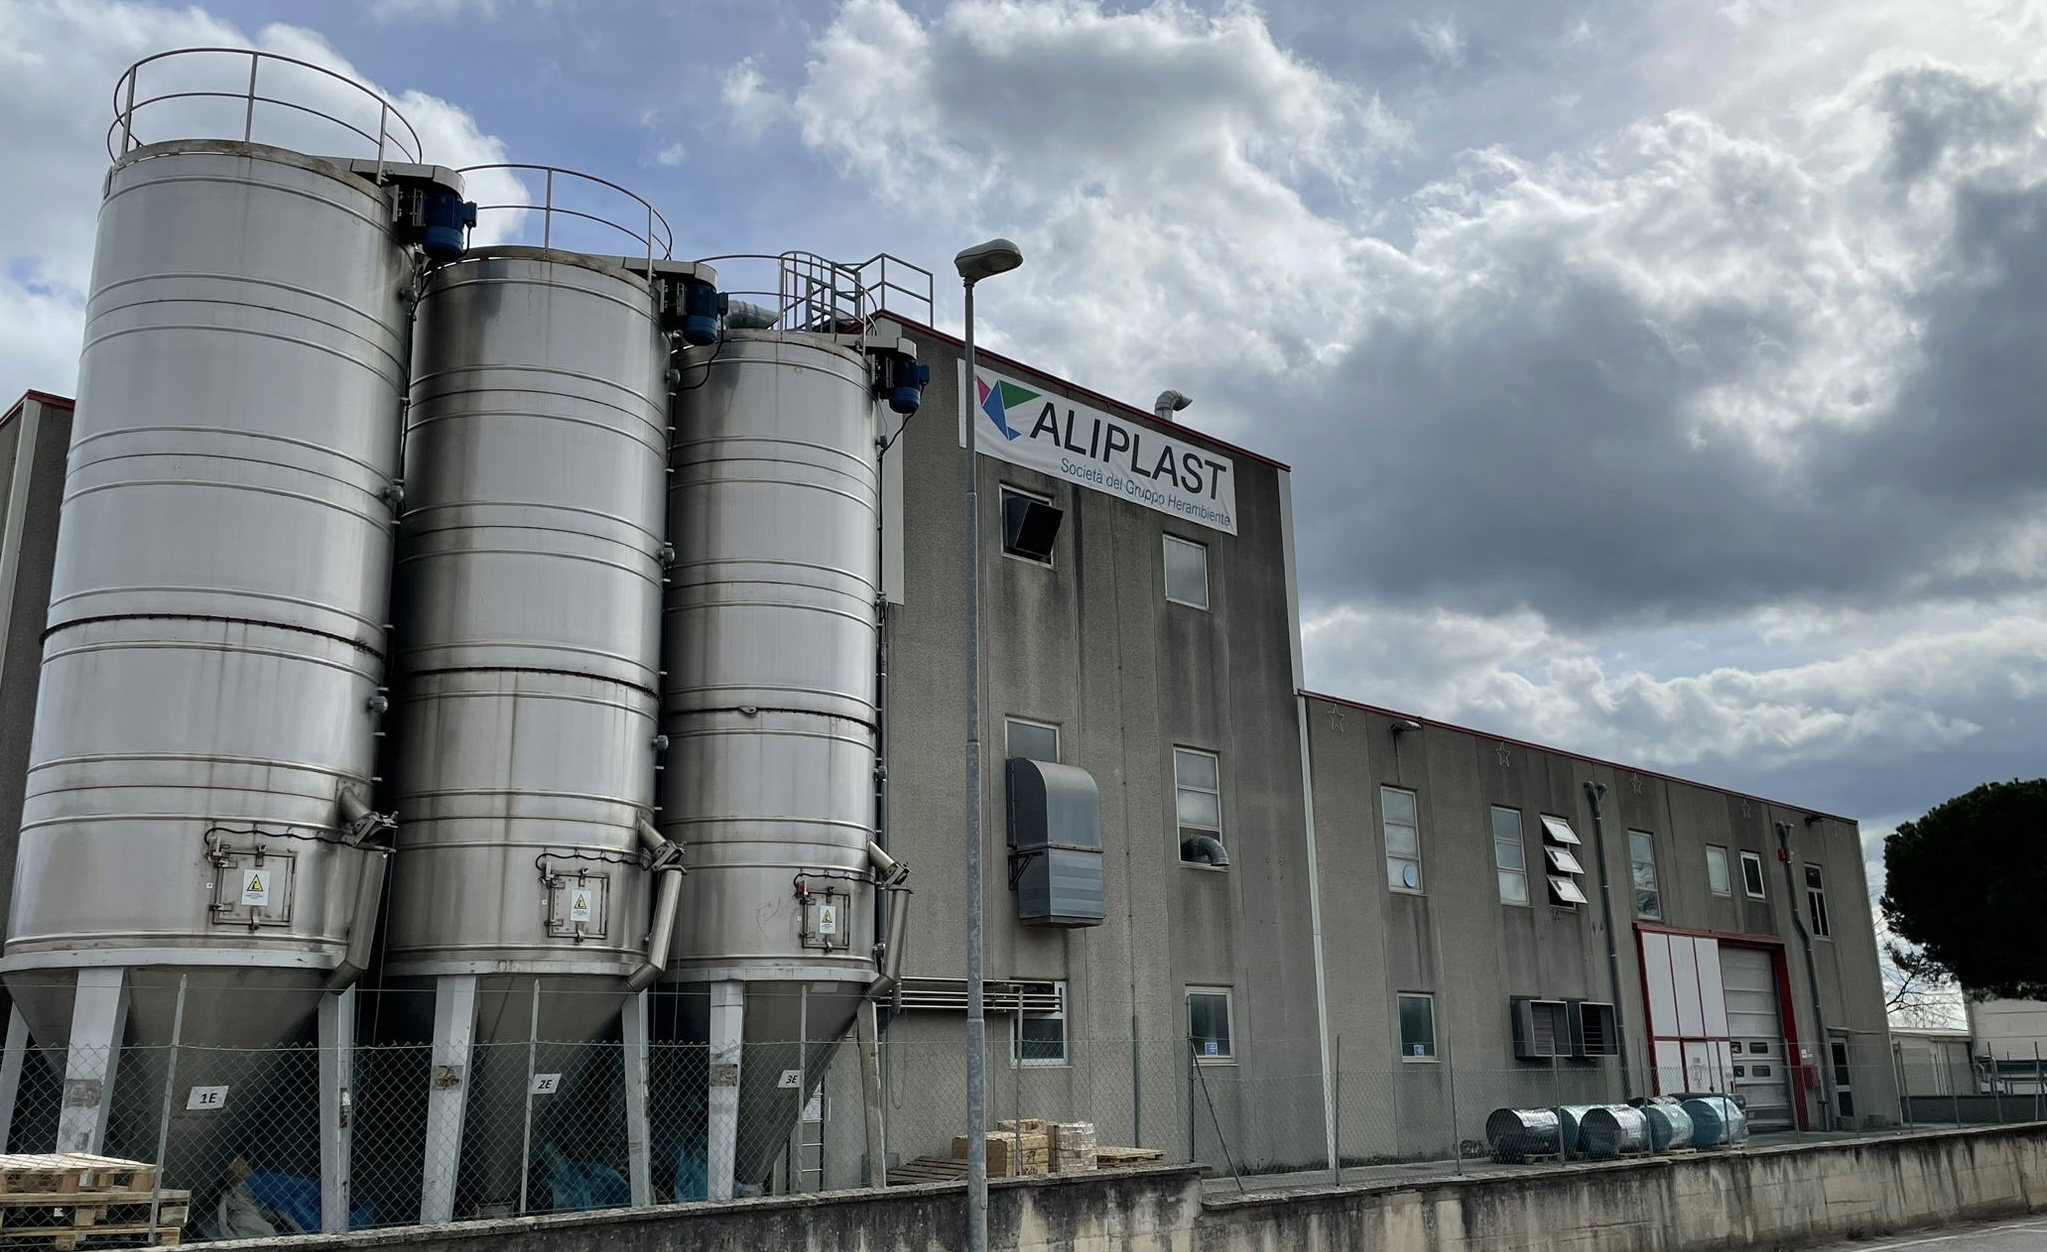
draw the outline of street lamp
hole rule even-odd
[[[972,416],[979,399],[974,346],[974,294],[977,281],[1017,269],[1024,261],[1015,243],[998,237],[959,252],[954,265],[964,284],[965,322],[964,349],[965,378],[960,400],[965,428],[965,587],[967,630],[967,735],[965,751],[965,847],[967,972],[967,1117],[968,1165],[967,1222],[969,1252],[987,1252],[987,1166],[984,1127],[986,1108],[986,1040],[983,974],[982,794],[980,728],[981,654],[978,549],[977,461],[977,422]]]

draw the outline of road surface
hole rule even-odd
[[[1805,1252],[1889,1252],[1894,1249],[1909,1249],[1913,1252],[2047,1252],[2047,1219],[2032,1217],[2007,1222],[1954,1227],[1886,1237],[1878,1240],[1813,1245]]]

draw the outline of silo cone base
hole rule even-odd
[[[6,979],[28,1034],[7,1148],[12,1151],[83,1151],[160,1164],[164,1186],[194,1190],[196,1202],[218,1193],[238,1159],[250,1168],[318,1179],[322,1174],[319,1108],[321,1065],[313,1034],[324,994],[318,970],[242,966],[143,967],[12,969]],[[176,1066],[167,1115],[164,1093],[174,1053]],[[167,1146],[166,1159],[158,1161],[159,1141]],[[179,1015],[180,979],[186,984]]]
[[[750,980],[740,983],[664,983],[656,990],[653,1008],[656,1061],[651,1098],[658,1119],[652,1131],[654,1171],[664,1182],[672,1170],[678,1199],[719,1198],[711,1164],[721,1153],[714,1134],[730,1124],[733,1185],[742,1192],[767,1186],[810,1093],[822,1082],[838,1043],[851,1029],[866,987],[856,982]],[[721,1051],[713,1035],[714,988],[742,987],[743,1018],[735,1120],[722,1117],[712,1071]],[[684,1195],[686,1180],[702,1165],[706,1195]]]

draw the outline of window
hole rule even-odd
[[[1213,753],[1175,747],[1176,803],[1182,862],[1220,868],[1228,866],[1228,857],[1221,840],[1219,777],[1219,760]]]
[[[1521,813],[1517,810],[1495,806],[1491,810],[1491,822],[1494,845],[1499,896],[1503,903],[1529,905],[1528,885]]]
[[[1829,937],[1831,932],[1821,868],[1808,863],[1804,868],[1812,935],[1816,937]]]
[[[1714,845],[1707,845],[1705,851],[1709,890],[1714,895],[1726,896],[1731,894],[1731,885],[1726,848]]]
[[[1204,1063],[1221,1063],[1233,1060],[1231,1009],[1231,994],[1227,988],[1189,988],[1187,992],[1189,1035],[1197,1060]]]
[[[1059,729],[1055,726],[1010,718],[1006,722],[1006,757],[1054,763],[1059,763]]]
[[[1544,871],[1549,890],[1549,902],[1554,907],[1573,908],[1588,902],[1577,880],[1585,872],[1575,850],[1583,845],[1566,819],[1545,814],[1539,817],[1543,832]]]
[[[1422,888],[1419,854],[1418,808],[1415,793],[1394,787],[1381,787],[1383,827],[1389,888],[1397,891],[1420,892]]]
[[[1759,853],[1752,851],[1741,851],[1740,859],[1745,891],[1749,898],[1758,899],[1765,899],[1765,888],[1762,859]]]
[[[1024,1066],[1061,1066],[1067,1064],[1066,1033],[1066,1016],[1064,1010],[1065,982],[1053,983],[1058,1006],[1050,1011],[1022,1011],[1012,1017],[1012,1062]]]
[[[1000,491],[1003,532],[1003,549],[1005,554],[1045,565],[1052,564],[1055,542],[1063,515],[1048,499],[1005,486]]]
[[[1437,1059],[1437,1050],[1432,995],[1403,993],[1398,996],[1398,1012],[1400,1035],[1400,1057],[1405,1062],[1433,1061]]]
[[[1629,836],[1631,871],[1637,916],[1657,920],[1662,917],[1656,871],[1653,836],[1650,832],[1631,830]]]
[[[1164,550],[1165,593],[1168,600],[1204,609],[1209,607],[1207,549],[1204,545],[1165,535]]]

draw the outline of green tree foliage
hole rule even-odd
[[[1904,823],[1885,842],[1886,890],[1880,901],[1883,916],[1897,936],[1917,948],[1909,955],[1921,974],[1951,977],[1977,997],[2047,999],[2047,778],[1986,784],[1937,806],[1918,821]]]

